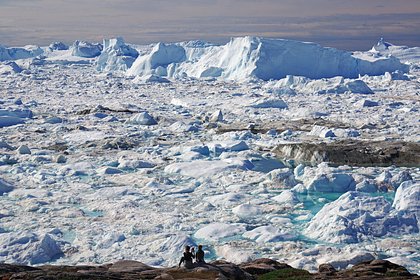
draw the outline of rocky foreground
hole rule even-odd
[[[49,265],[34,267],[10,264],[0,264],[0,279],[4,280],[21,279],[36,279],[40,280],[67,279],[123,279],[127,280],[136,279],[234,279],[242,280],[261,279],[420,279],[420,276],[411,274],[403,267],[384,260],[375,260],[358,264],[349,269],[337,271],[329,264],[320,265],[318,273],[312,274],[304,270],[295,269],[286,264],[277,262],[269,259],[258,259],[250,262],[237,265],[223,261],[216,261],[191,269],[179,268],[175,267],[171,268],[157,268],[146,265],[140,262],[124,260],[111,264],[107,264],[99,266],[55,266]]]

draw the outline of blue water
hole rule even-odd
[[[62,239],[70,243],[71,243],[75,240],[76,236],[76,232],[74,231],[65,231],[64,230]]]

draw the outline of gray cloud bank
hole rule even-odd
[[[0,0],[0,45],[23,45],[31,43],[45,45],[58,40],[69,43],[76,39],[99,41],[107,37],[123,36],[127,42],[141,44],[161,41],[170,42],[199,39],[215,42],[225,42],[231,37],[249,35],[283,38],[317,42],[322,45],[351,50],[367,50],[381,37],[398,45],[420,46],[420,0],[351,0],[216,0],[50,0]]]

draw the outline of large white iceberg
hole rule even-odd
[[[408,66],[401,63],[397,58],[369,53],[352,53],[331,48],[326,48],[314,43],[310,43],[279,39],[271,39],[255,37],[245,37],[241,38],[234,38],[227,44],[217,48],[209,47],[207,52],[200,57],[196,62],[184,63],[179,66],[179,72],[184,72],[189,76],[197,78],[211,74],[230,80],[242,80],[254,77],[264,80],[284,78],[288,75],[304,76],[315,79],[342,76],[348,78],[356,78],[360,75],[379,75],[397,70],[408,71]]]
[[[186,56],[185,49],[178,45],[174,44],[170,44],[158,43],[152,50],[150,54],[138,57],[131,67],[127,72],[128,75],[133,76],[140,75],[138,76],[143,76],[152,74],[156,74],[162,76],[167,76],[167,65],[174,63],[178,63],[186,60]]]
[[[103,44],[103,50],[101,54],[98,58],[96,70],[101,71],[125,71],[130,68],[135,60],[139,54],[135,49],[125,44],[123,38],[120,37],[112,39],[104,39]]]
[[[308,237],[334,243],[357,243],[372,237],[379,237],[391,234],[407,234],[416,233],[419,231],[416,218],[414,213],[406,212],[396,211],[386,199],[382,197],[373,197],[365,193],[353,192],[347,192],[335,201],[325,205],[311,220],[304,232]]]
[[[71,47],[72,55],[75,56],[87,58],[91,58],[99,56],[101,54],[103,47],[101,44],[93,43],[82,41],[76,40]]]
[[[43,50],[39,47],[38,46],[30,45],[23,47],[13,47],[7,48],[3,46],[0,45],[0,61],[12,60],[25,59],[35,57],[42,54]]]
[[[406,181],[400,185],[396,192],[393,204],[393,207],[398,210],[414,212],[420,224],[420,183],[415,184],[410,181]]]

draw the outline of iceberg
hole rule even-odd
[[[412,64],[420,62],[420,47],[397,46],[385,41],[382,37],[372,48],[369,52],[375,54],[379,54],[383,56],[390,55],[397,57],[400,61],[404,63],[408,63]]]
[[[72,50],[72,55],[75,56],[87,58],[91,58],[99,56],[101,53],[103,48],[101,44],[92,43],[76,40],[73,44],[71,48]]]
[[[376,55],[369,53],[352,53],[332,48],[323,47],[319,44],[280,39],[273,39],[254,37],[244,37],[240,38],[233,38],[227,45],[216,47],[210,47],[197,61],[181,63],[177,72],[185,72],[188,76],[198,78],[214,73],[215,77],[220,77],[227,80],[247,80],[254,77],[262,80],[279,79],[284,78],[288,75],[302,76],[313,79],[328,78],[339,76],[347,78],[356,78],[360,75],[381,75],[385,73],[400,70],[404,72],[408,72],[408,66],[403,64],[395,57]]]
[[[344,194],[333,202],[327,204],[312,218],[304,232],[308,237],[334,243],[358,243],[367,240],[373,236],[380,237],[392,234],[406,234],[417,233],[419,230],[416,218],[415,213],[411,212],[395,211],[387,200],[382,197],[373,197],[367,194],[352,191]],[[398,207],[398,202],[395,206]]]
[[[152,74],[156,74],[160,76],[164,73],[168,65],[174,63],[178,63],[186,60],[186,53],[184,48],[178,45],[174,44],[170,44],[158,43],[152,50],[150,54],[138,57],[131,67],[126,73],[130,76],[143,76]]]
[[[24,46],[26,47],[15,47],[7,48],[3,46],[0,45],[0,61],[13,60],[26,59],[35,57],[40,55],[44,52],[43,51],[40,47],[32,45]]]
[[[17,65],[14,61],[7,61],[9,62],[1,63],[0,64],[0,75],[7,75],[15,73],[19,73],[23,71],[23,69]]]
[[[244,233],[245,231],[245,225],[241,224],[230,224],[222,223],[216,222],[218,223],[214,223],[206,225],[199,229],[194,235],[195,238],[203,239],[207,241],[212,241],[216,242],[224,238],[230,237],[235,235]]]
[[[104,39],[103,44],[104,48],[102,52],[98,58],[97,65],[97,70],[110,72],[115,71],[125,71],[129,69],[139,54],[135,49],[125,44],[123,38],[119,37],[112,39]]]
[[[398,210],[405,210],[414,212],[420,223],[420,184],[415,184],[410,181],[406,181],[400,185],[396,192],[393,204],[393,207]]]

